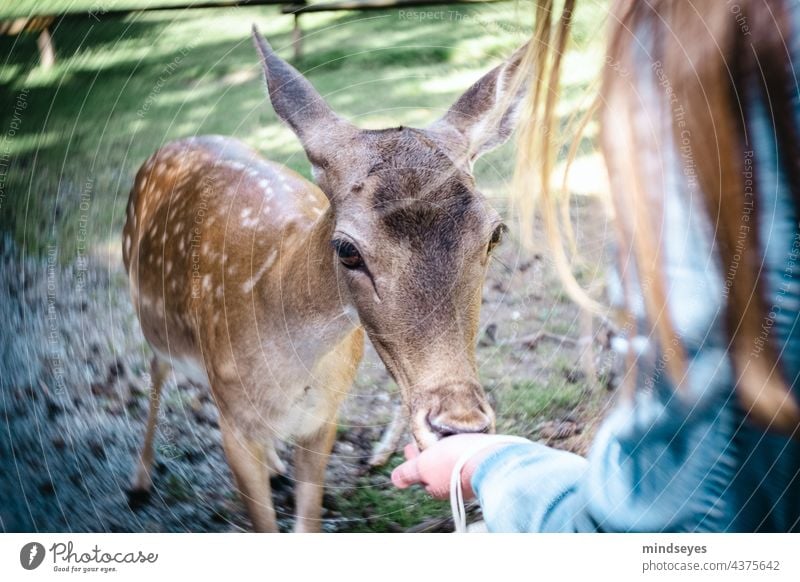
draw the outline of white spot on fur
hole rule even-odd
[[[261,266],[242,286],[242,290],[246,293],[251,292],[260,279],[273,264],[277,256],[277,251],[273,250],[268,256]]]

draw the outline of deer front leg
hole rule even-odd
[[[311,437],[296,441],[295,460],[295,482],[296,519],[295,532],[299,533],[308,532],[318,532],[321,528],[321,512],[325,472],[336,434],[336,419],[334,418],[324,424],[320,431]]]
[[[233,474],[239,491],[245,503],[255,531],[269,533],[278,533],[275,511],[273,506],[264,446],[262,442],[245,435],[227,422],[221,422],[220,426],[222,434],[223,445],[228,462]]]

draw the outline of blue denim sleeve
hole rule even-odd
[[[484,519],[491,532],[570,531],[579,500],[575,493],[577,486],[586,473],[587,462],[583,457],[535,443],[506,446],[495,452],[482,462],[470,481],[482,507]]]

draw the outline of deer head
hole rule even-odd
[[[478,378],[475,349],[482,289],[490,255],[505,229],[500,217],[476,188],[471,166],[478,156],[504,142],[513,131],[515,112],[523,96],[524,82],[512,81],[521,64],[525,48],[518,50],[507,62],[488,73],[464,93],[441,119],[425,129],[400,127],[382,130],[361,130],[336,115],[303,75],[280,58],[254,27],[253,35],[264,67],[269,95],[277,115],[296,133],[312,165],[315,180],[330,201],[333,217],[330,260],[335,261],[341,298],[353,306],[378,353],[397,382],[411,418],[412,432],[421,448],[453,433],[494,431],[494,416]]]

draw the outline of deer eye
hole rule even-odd
[[[491,253],[502,241],[504,233],[507,231],[507,226],[504,224],[497,226],[493,232],[488,246],[487,253]]]
[[[331,244],[336,252],[340,261],[345,268],[353,270],[362,268],[364,265],[363,259],[355,246],[350,242],[343,240],[333,240]]]

